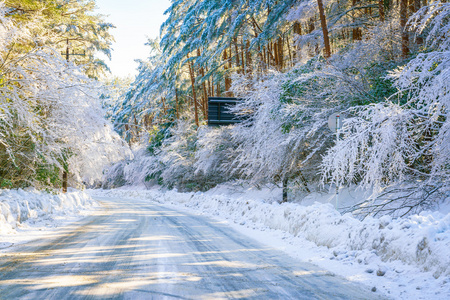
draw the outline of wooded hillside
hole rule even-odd
[[[182,0],[173,1],[161,30],[161,40],[149,40],[151,51],[149,59],[140,63],[139,74],[131,88],[113,110],[112,118],[118,131],[131,143],[148,142],[147,152],[128,165],[116,165],[110,172],[109,182],[113,185],[127,182],[155,180],[164,185],[184,189],[206,189],[220,182],[232,179],[246,179],[256,184],[290,182],[290,188],[308,191],[319,183],[323,186],[357,184],[374,190],[374,198],[384,200],[370,204],[369,210],[389,211],[392,200],[407,213],[444,197],[449,189],[450,162],[448,122],[450,41],[449,19],[450,5],[444,1],[399,0],[359,1],[236,0],[232,1]],[[251,117],[234,126],[215,128],[205,126],[207,118],[207,99],[211,96],[232,96],[244,99],[235,109],[236,113],[242,112],[251,113]],[[345,120],[336,143],[336,134],[327,129],[327,118],[338,111]]]

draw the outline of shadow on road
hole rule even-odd
[[[10,252],[0,254],[0,299],[105,299],[285,299],[375,299],[375,294],[312,265],[296,262],[280,252],[264,246],[234,231],[225,225],[203,217],[178,212],[144,202],[138,203],[126,200],[110,199],[104,202],[105,210],[61,229],[51,238],[16,247]]]

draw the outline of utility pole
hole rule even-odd
[[[68,165],[66,161],[67,157],[65,155],[64,158],[63,164],[62,185],[62,189],[63,193],[66,193],[67,191],[68,179]],[[67,62],[69,62],[70,55],[76,55],[85,56],[85,52],[84,52],[81,54],[73,53],[75,52],[69,53],[70,46],[69,39],[70,38],[67,38],[66,43],[66,48],[65,57]]]

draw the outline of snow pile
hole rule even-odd
[[[77,214],[84,209],[95,205],[94,201],[87,193],[75,190],[71,190],[64,194],[52,194],[35,190],[25,191],[21,189],[16,190],[0,189],[0,234],[8,234],[15,233],[18,228],[26,224],[32,225],[43,220],[51,220],[57,216],[65,216]]]
[[[342,215],[329,203],[315,203],[309,206],[304,206],[297,203],[287,203],[279,204],[271,194],[259,195],[255,197],[255,193],[239,193],[231,194],[223,189],[217,188],[204,193],[179,193],[175,191],[145,190],[113,190],[102,192],[101,195],[117,196],[129,198],[138,197],[156,201],[162,203],[180,205],[191,208],[209,215],[222,217],[242,225],[247,224],[261,228],[269,228],[286,232],[295,237],[303,238],[319,246],[325,246],[331,250],[337,260],[350,260],[361,265],[368,265],[372,262],[380,260],[384,262],[399,261],[406,265],[418,268],[421,272],[431,272],[435,279],[450,276],[450,215],[437,212],[425,212],[405,218],[394,219],[388,216],[384,216],[378,219],[369,217],[361,221],[348,214]]]

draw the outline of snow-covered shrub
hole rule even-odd
[[[249,113],[248,117],[242,123],[235,126],[233,130],[233,141],[239,146],[236,150],[236,158],[228,164],[229,170],[255,183],[267,181],[278,182],[284,179],[300,179],[302,188],[306,187],[305,178],[309,181],[314,181],[318,179],[318,167],[321,156],[333,141],[333,134],[327,127],[328,116],[334,112],[342,110],[353,96],[349,82],[353,83],[351,78],[338,69],[319,60],[313,59],[309,63],[286,74],[273,73],[258,81],[241,76],[236,76],[233,80],[234,93],[245,100],[235,108],[236,113]]]
[[[414,125],[411,121],[411,114],[400,106],[392,103],[381,103],[375,105],[352,108],[351,112],[358,116],[345,119],[345,123],[340,133],[340,137],[335,146],[328,151],[322,162],[324,176],[330,178],[339,185],[357,181],[366,188],[374,187],[379,190],[384,182],[402,180],[408,166],[405,162],[412,157],[412,151],[414,144],[409,133],[409,128]]]
[[[176,188],[179,190],[203,190],[208,189],[227,178],[227,174],[215,173],[220,164],[211,165],[211,154],[208,143],[215,143],[210,140],[208,142],[208,137],[214,138],[214,134],[210,135],[207,134],[208,128],[202,128],[197,131],[196,126],[187,121],[179,120],[175,128],[172,129],[172,133],[170,138],[166,139],[160,149],[156,154],[163,167],[155,172],[153,177],[158,179],[163,185],[172,188]],[[222,142],[218,139],[217,145]]]
[[[143,147],[134,152],[134,158],[116,163],[106,171],[103,187],[110,188],[125,185],[147,185],[159,184],[166,187],[181,190],[203,190],[207,189],[232,178],[223,165],[233,158],[231,157],[235,148],[231,136],[232,128],[228,127],[216,128],[201,126],[198,130],[190,122],[179,120],[176,126],[170,129],[170,137],[161,140],[160,146],[153,143],[147,148]]]
[[[226,165],[235,158],[235,151],[237,147],[232,138],[233,126],[209,127],[201,126],[197,134],[198,140],[195,155],[196,160],[194,164],[195,170],[195,174],[201,175],[208,178],[208,187],[211,187],[218,183],[219,183],[233,179],[230,173],[225,166]]]
[[[159,159],[159,157],[149,152],[146,147],[140,146],[133,153],[132,158],[120,161],[112,165],[104,171],[103,184],[102,183],[103,188],[115,188],[126,185],[139,185],[153,183],[154,180],[158,180],[162,170],[163,166]]]
[[[196,135],[196,126],[185,121],[180,121],[172,130],[172,136],[164,141],[160,150],[157,154],[160,161],[164,166],[160,176],[163,184],[171,188],[182,186],[193,177],[194,171],[193,165],[195,161]]]

